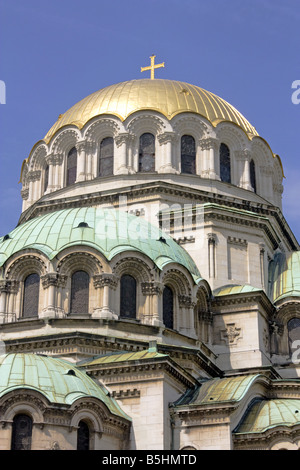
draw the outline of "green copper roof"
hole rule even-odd
[[[101,400],[112,413],[126,419],[130,419],[120,408],[116,401],[109,396],[106,390],[95,383],[84,371],[61,359],[27,353],[13,353],[0,356],[0,397],[13,391],[24,388],[37,391],[42,394],[52,403],[70,405],[79,398],[86,397],[92,397]]]
[[[292,426],[300,423],[300,400],[294,399],[274,399],[272,400],[263,400],[255,401],[250,408],[235,431],[235,434],[239,434],[260,433],[277,426]]]
[[[300,297],[300,251],[284,253],[279,253],[275,255],[274,260],[270,263],[269,270],[269,297],[274,302],[286,297],[293,296]]]
[[[255,375],[237,376],[220,379],[218,378],[205,381],[194,389],[187,392],[178,400],[174,404],[174,406],[184,406],[188,405],[194,406],[211,404],[223,402],[237,402],[241,400],[247,392],[253,383],[260,375]]]
[[[187,268],[196,282],[201,276],[194,262],[188,253],[169,236],[141,217],[137,217],[118,210],[89,207],[61,210],[35,218],[19,226],[8,234],[9,238],[5,237],[0,238],[0,266],[2,266],[10,256],[24,249],[36,249],[43,253],[51,260],[66,247],[82,245],[89,246],[99,251],[110,261],[117,253],[132,250],[148,255],[160,270],[169,262],[176,262]]]
[[[123,362],[150,360],[158,358],[169,357],[166,354],[158,353],[156,349],[152,351],[148,349],[148,350],[139,351],[135,352],[113,353],[106,355],[100,356],[81,364],[86,367],[88,366],[92,366],[100,364],[109,364]]]
[[[213,291],[213,295],[215,296],[219,296],[236,294],[254,292],[262,290],[249,285],[225,285]]]

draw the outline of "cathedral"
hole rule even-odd
[[[284,171],[281,159],[256,129],[237,109],[220,97],[195,85],[179,81],[155,78],[155,56],[151,56],[150,77],[113,84],[91,94],[60,115],[47,134],[36,143],[22,165],[20,181],[23,206],[17,227],[0,237],[0,450],[154,450],[177,451],[220,450],[300,450],[300,247],[282,212],[282,200]]]

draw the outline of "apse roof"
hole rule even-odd
[[[43,395],[52,403],[70,405],[79,398],[89,397],[96,398],[106,405],[110,412],[123,418],[130,419],[121,409],[115,400],[110,396],[105,388],[96,384],[84,371],[74,366],[69,362],[61,359],[40,355],[28,353],[11,353],[0,356],[0,398],[8,393],[24,388],[39,392]]]
[[[249,137],[258,136],[257,131],[239,111],[230,104],[216,95],[197,86],[180,81],[161,79],[139,79],[113,84],[97,91],[84,98],[62,114],[48,132],[44,139],[48,143],[57,131],[66,125],[74,125],[81,129],[88,121],[97,116],[107,114],[115,115],[123,121],[134,112],[144,110],[152,110],[160,113],[171,119],[178,114],[186,112],[196,113],[202,116],[215,126],[222,121],[234,123],[244,130]]]
[[[213,291],[213,295],[217,297],[220,296],[230,295],[235,294],[242,294],[252,292],[262,291],[260,289],[247,284],[243,285],[235,285],[231,284],[233,285],[226,285],[216,289]]]
[[[295,425],[300,424],[300,399],[279,399],[263,400],[259,399],[254,401],[238,426],[234,431],[234,435],[266,432],[269,429],[279,426],[286,426],[290,427]]]
[[[118,253],[128,251],[135,251],[143,254],[152,260],[159,269],[163,269],[166,264],[175,262],[185,267],[191,274],[196,283],[201,277],[199,271],[190,255],[169,236],[143,218],[135,216],[119,210],[90,207],[66,209],[54,212],[32,219],[16,228],[6,236],[0,238],[0,267],[13,255],[25,249],[38,250],[51,260],[59,253],[67,247],[82,245],[91,247],[103,254],[109,262]]]
[[[175,407],[180,406],[194,406],[228,402],[239,402],[245,395],[253,383],[261,374],[251,374],[253,375],[237,376],[222,378],[218,378],[204,381],[193,390],[189,390],[179,399],[174,404]]]
[[[276,302],[287,297],[300,297],[300,251],[294,251],[296,252],[280,253],[276,254],[269,266],[269,296],[272,301]]]

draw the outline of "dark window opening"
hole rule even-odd
[[[71,296],[70,309],[70,313],[75,314],[85,314],[89,312],[89,286],[90,278],[88,274],[84,271],[77,271],[72,275],[71,282]]]
[[[196,151],[195,140],[192,136],[188,135],[184,135],[181,139],[181,173],[190,174],[196,174]]]
[[[145,133],[140,136],[139,147],[139,172],[155,172],[155,136],[150,133]]]
[[[23,317],[26,318],[38,316],[39,297],[40,279],[38,274],[34,273],[27,276],[24,282],[23,306]]]
[[[90,446],[90,433],[88,425],[84,421],[80,421],[78,426],[77,437],[77,450],[89,450]]]
[[[256,194],[256,177],[255,164],[253,160],[251,160],[250,165],[250,180],[251,186],[253,189]]]
[[[114,152],[114,141],[112,137],[107,137],[102,140],[100,146],[99,165],[98,176],[108,176],[113,175]]]
[[[164,290],[163,291],[163,322],[166,328],[174,329],[174,297],[172,289],[168,286],[165,286]]]
[[[67,186],[75,183],[76,182],[77,170],[77,151],[75,147],[69,151],[67,159]]]
[[[120,286],[121,290],[120,295],[120,316],[123,318],[136,319],[136,282],[135,278],[131,276],[126,274],[121,277]]]
[[[223,143],[221,143],[220,148],[220,175],[221,181],[229,183],[231,183],[231,166],[230,151],[227,145]]]
[[[32,420],[30,416],[23,414],[19,414],[14,417],[12,427],[12,431],[11,450],[31,450],[32,430]]]
[[[44,193],[47,190],[49,181],[49,165],[47,165],[45,169],[44,178]]]

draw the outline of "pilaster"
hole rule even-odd
[[[94,288],[98,291],[97,296],[97,306],[94,310],[92,316],[93,318],[110,319],[118,319],[118,315],[116,313],[112,308],[112,304],[111,300],[112,292],[116,290],[118,283],[118,278],[116,275],[109,273],[96,274],[98,275],[93,276],[93,280]]]

